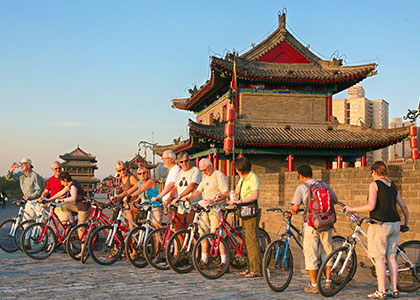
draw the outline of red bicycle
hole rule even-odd
[[[62,223],[55,213],[55,208],[58,206],[62,206],[51,202],[47,205],[50,207],[50,212],[47,221],[44,223],[35,223],[28,226],[23,232],[21,238],[21,244],[23,252],[32,259],[41,260],[50,256],[54,251],[59,244],[57,243],[64,244],[69,235],[68,235],[73,225],[66,222]],[[60,233],[59,225],[62,229]]]
[[[145,244],[145,257],[148,263],[155,268],[159,270],[168,270],[169,266],[166,260],[166,247],[168,246],[168,242],[172,235],[178,230],[185,229],[185,225],[176,212],[176,206],[168,206],[172,211],[170,222],[164,227],[156,229],[150,232],[146,239]],[[182,206],[182,203],[177,204]]]
[[[92,211],[86,223],[80,224],[72,228],[67,239],[65,244],[68,255],[73,259],[85,263],[89,255],[87,247],[87,243],[89,236],[94,230],[100,226],[112,224],[112,220],[105,215],[102,210],[106,208],[111,208],[111,205],[102,203],[92,200]]]

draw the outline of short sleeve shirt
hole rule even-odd
[[[259,180],[255,173],[251,171],[246,177],[245,180],[241,177],[238,183],[238,186],[240,186],[240,195],[241,199],[244,199],[252,195],[255,190],[259,190]]]
[[[56,194],[62,190],[64,188],[59,179],[54,176],[52,176],[47,182],[45,189],[49,191],[50,191],[50,197],[54,196]]]
[[[226,177],[223,173],[218,170],[214,170],[212,174],[210,176],[204,175],[197,189],[202,194],[202,198],[208,200],[213,200],[217,194],[228,192],[229,190],[227,183]]]
[[[177,192],[179,196],[191,183],[195,183],[199,185],[201,181],[201,173],[199,169],[195,167],[193,167],[186,171],[181,170],[176,182]],[[191,204],[196,204],[200,199],[200,197],[199,197],[195,199],[194,200]],[[182,209],[179,206],[178,211],[178,213],[184,213]],[[192,194],[191,193],[187,195],[184,196],[188,196]]]
[[[167,177],[165,181],[165,187],[172,182],[176,183],[177,181],[177,179],[181,171],[181,169],[178,165],[174,165],[169,171]],[[163,200],[165,200],[169,198],[170,194],[171,193],[167,193],[162,199]]]
[[[294,195],[292,200],[292,204],[296,204],[299,205],[309,203],[311,195],[309,186],[317,182],[318,181],[312,178],[301,184],[297,187]],[[321,181],[319,181],[329,189],[331,193],[332,199],[336,198],[336,194],[334,192],[325,182]]]

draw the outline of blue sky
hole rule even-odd
[[[161,144],[170,144],[174,138],[187,136],[186,126],[188,118],[194,118],[193,114],[172,109],[170,99],[188,97],[187,89],[194,85],[201,86],[209,77],[209,56],[223,54],[234,49],[243,53],[254,43],[258,43],[272,32],[278,25],[277,13],[286,7],[288,30],[323,59],[330,59],[334,51],[350,65],[378,62],[378,75],[364,80],[362,84],[369,99],[384,99],[390,103],[390,118],[406,115],[407,108],[417,109],[419,98],[419,71],[420,21],[420,1],[182,1],[0,1],[0,125],[1,133],[0,156],[0,175],[5,175],[11,163],[27,156],[34,160],[35,170],[44,176],[50,176],[49,164],[77,146],[97,156],[99,169],[96,176],[101,179],[112,173],[115,161],[131,159],[137,150],[139,140],[153,140]],[[347,93],[339,93],[335,98],[345,98]]]

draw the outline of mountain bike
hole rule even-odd
[[[171,217],[169,223],[164,227],[153,230],[147,237],[145,242],[146,248],[145,246],[144,252],[146,260],[150,265],[156,269],[161,270],[165,270],[169,269],[169,265],[167,264],[166,257],[165,253],[168,242],[172,235],[178,230],[185,229],[185,225],[177,213],[177,206],[168,205],[167,209],[172,211]],[[188,210],[181,201],[177,205],[187,210]]]
[[[85,263],[89,255],[88,247],[87,247],[89,236],[95,229],[101,226],[106,225],[112,224],[112,222],[102,211],[107,208],[111,208],[111,205],[104,204],[96,201],[95,200],[91,200],[92,211],[86,223],[79,224],[72,228],[70,232],[65,244],[66,251],[71,258],[78,261],[80,260],[81,263]]]
[[[285,232],[283,232],[277,240],[271,242],[264,254],[262,263],[263,275],[266,282],[271,289],[276,292],[280,292],[286,289],[292,280],[294,269],[294,262],[292,253],[290,247],[290,241],[292,237],[298,246],[303,250],[303,246],[301,242],[303,236],[301,231],[291,222],[291,213],[287,211],[284,211],[280,208],[271,208],[266,210],[269,212],[278,212],[282,213],[283,220],[286,224]],[[333,245],[333,249],[341,247],[345,239],[340,236],[332,236]],[[298,212],[304,211],[303,209],[299,209]],[[320,256],[317,260],[321,261]]]
[[[367,238],[367,234],[363,231],[361,227],[363,223],[376,223],[380,222],[369,218],[359,218],[356,214],[348,212],[343,209],[342,212],[348,215],[350,219],[350,223],[353,233],[345,239],[343,246],[332,252],[325,260],[320,267],[317,277],[318,289],[323,296],[329,297],[336,294],[343,289],[355,274],[357,267],[357,256],[355,250],[355,245],[359,242],[367,254],[367,247],[361,237]],[[397,247],[398,278],[397,289],[402,292],[413,292],[420,288],[420,241],[416,240],[412,240],[403,243]],[[325,286],[326,272],[327,266],[331,266],[331,279],[332,281],[330,286]],[[371,257],[372,267],[372,274],[375,275],[374,270],[375,262]],[[407,231],[409,227],[401,227],[402,231]],[[361,264],[362,268],[365,265]]]
[[[9,253],[15,252],[20,249],[19,245],[16,241],[16,236],[20,237],[23,230],[28,225],[35,222],[32,218],[24,221],[25,217],[30,217],[30,215],[26,212],[24,208],[26,203],[26,201],[22,199],[18,199],[20,200],[15,200],[10,203],[15,204],[19,207],[18,212],[16,216],[12,218],[4,220],[0,225],[0,248],[5,251]],[[25,225],[25,227],[22,226]]]
[[[139,205],[135,202],[132,204],[139,209],[146,212],[147,216],[143,221],[142,219],[140,226],[133,229],[127,234],[125,241],[125,247],[129,263],[138,268],[144,268],[148,263],[145,257],[146,240],[150,232],[156,228],[154,224],[158,224],[158,229],[162,226],[155,217],[152,212],[152,208],[150,204],[141,204]]]
[[[51,201],[48,205],[50,208],[50,212],[46,222],[42,223],[35,223],[28,226],[22,233],[21,240],[22,251],[31,258],[37,260],[41,260],[50,256],[54,251],[59,243],[64,244],[72,227],[72,223],[62,222],[55,213],[55,208],[64,204],[56,204]],[[43,204],[47,204],[44,201]],[[59,225],[61,229],[61,233],[59,227]]]
[[[212,207],[218,206],[221,212],[219,224],[216,233],[207,234],[199,238],[193,250],[193,260],[194,266],[203,277],[210,279],[217,279],[224,275],[227,271],[230,265],[238,269],[242,269],[247,267],[246,250],[244,246],[244,239],[241,227],[233,228],[226,219],[227,209],[228,204],[216,205]],[[266,245],[269,244],[270,239],[268,234],[260,227],[257,235],[260,245],[262,253],[264,252],[262,245]],[[200,266],[202,248],[204,247],[209,248],[208,258],[208,262],[205,267]],[[221,244],[228,250],[227,262],[221,269]],[[226,238],[222,238],[223,232],[226,236]]]
[[[96,263],[103,265],[111,265],[121,258],[122,254],[124,251],[124,237],[128,232],[128,223],[131,223],[134,227],[134,228],[139,226],[124,214],[124,211],[130,209],[130,207],[121,203],[113,208],[119,208],[118,216],[112,224],[102,226],[95,229],[89,236],[87,246],[90,255]]]

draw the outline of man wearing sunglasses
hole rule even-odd
[[[49,198],[52,197],[63,189],[64,187],[58,178],[61,173],[62,169],[61,165],[58,161],[54,161],[51,166],[54,175],[48,179],[46,186],[39,199],[38,202],[42,201],[43,199],[48,197],[48,194],[50,194]],[[55,212],[61,221],[63,221],[67,219],[67,215],[61,210],[61,207],[56,207]]]
[[[175,205],[180,199],[184,199],[190,195],[197,187],[201,181],[201,173],[197,167],[191,166],[188,152],[180,152],[178,155],[178,163],[182,169],[178,177],[175,185],[171,192],[169,199],[172,199],[172,205]],[[186,223],[191,223],[194,216],[193,212],[186,216]],[[185,210],[180,207],[178,209],[178,214],[185,215]],[[195,199],[196,203],[201,199]]]

